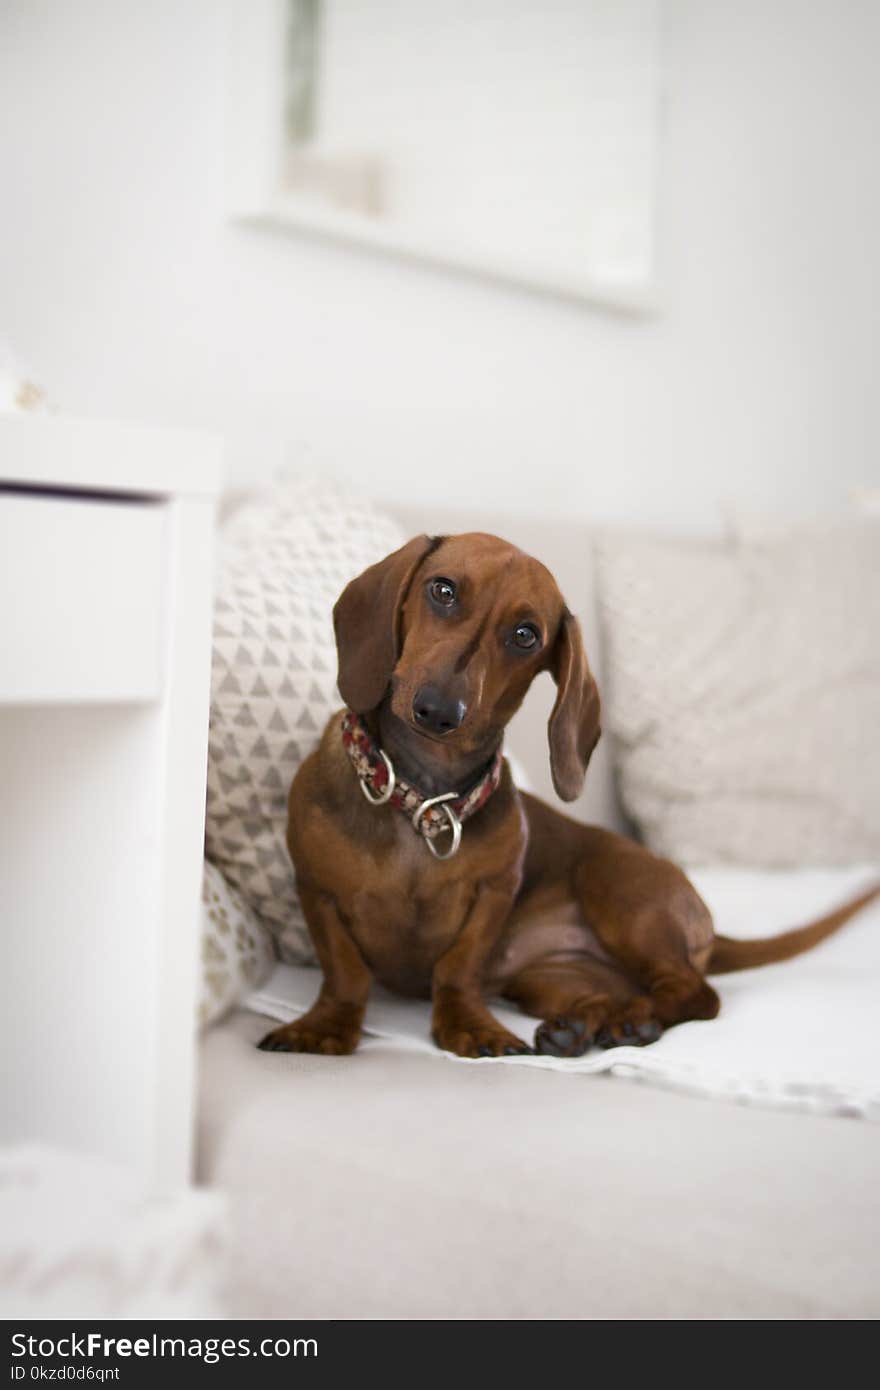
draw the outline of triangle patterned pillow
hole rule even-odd
[[[331,608],[347,582],[401,544],[404,538],[395,523],[361,499],[317,480],[283,484],[245,507],[221,533],[219,573],[216,586],[207,795],[206,854],[272,932],[281,958],[292,963],[314,963],[314,954],[298,899],[285,839],[288,789],[300,764],[315,748],[331,713],[342,704],[336,688],[336,659]]]

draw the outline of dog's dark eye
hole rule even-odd
[[[456,600],[456,589],[454,584],[451,580],[444,578],[436,578],[430,582],[429,588],[430,596],[435,603],[443,607],[450,607]]]
[[[521,624],[514,630],[513,637],[513,643],[518,647],[524,650],[534,649],[539,640],[539,636],[535,628],[528,624]]]

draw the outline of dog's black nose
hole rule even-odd
[[[436,735],[445,735],[459,728],[466,714],[466,706],[463,701],[445,694],[437,687],[429,684],[420,688],[413,701],[413,714],[416,722],[427,731]]]

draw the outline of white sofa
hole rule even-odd
[[[232,1310],[236,1316],[346,1318],[853,1318],[880,1314],[880,1198],[880,1127],[861,1121],[748,1107],[667,1092],[609,1077],[568,1076],[506,1065],[462,1066],[378,1043],[349,1059],[263,1053],[254,1047],[267,1024],[255,1014],[238,1011],[207,1032],[202,1043],[198,1145],[200,1181],[226,1190],[231,1204]],[[590,595],[590,557],[581,535],[565,527],[412,512],[400,517],[407,530],[494,529],[548,560],[584,625],[591,657],[601,681],[601,659]],[[551,797],[543,731],[553,689],[533,691],[508,740],[538,791]],[[574,814],[620,828],[625,822],[616,798],[607,748],[591,764],[587,790]]]

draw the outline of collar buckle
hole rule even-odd
[[[434,857],[439,860],[447,860],[454,856],[460,847],[462,832],[462,823],[449,802],[458,799],[456,791],[425,799],[417,808],[412,816],[413,828],[422,835],[428,848]],[[433,806],[439,806],[446,817],[453,838],[445,852],[437,849],[432,838],[423,832],[421,822],[424,815]]]
[[[385,787],[375,795],[369,788],[366,775],[359,775],[358,781],[363,794],[369,803],[374,806],[380,806],[389,802],[395,790],[396,776],[392,762],[383,749],[378,746],[376,750],[384,762],[388,775]]]

